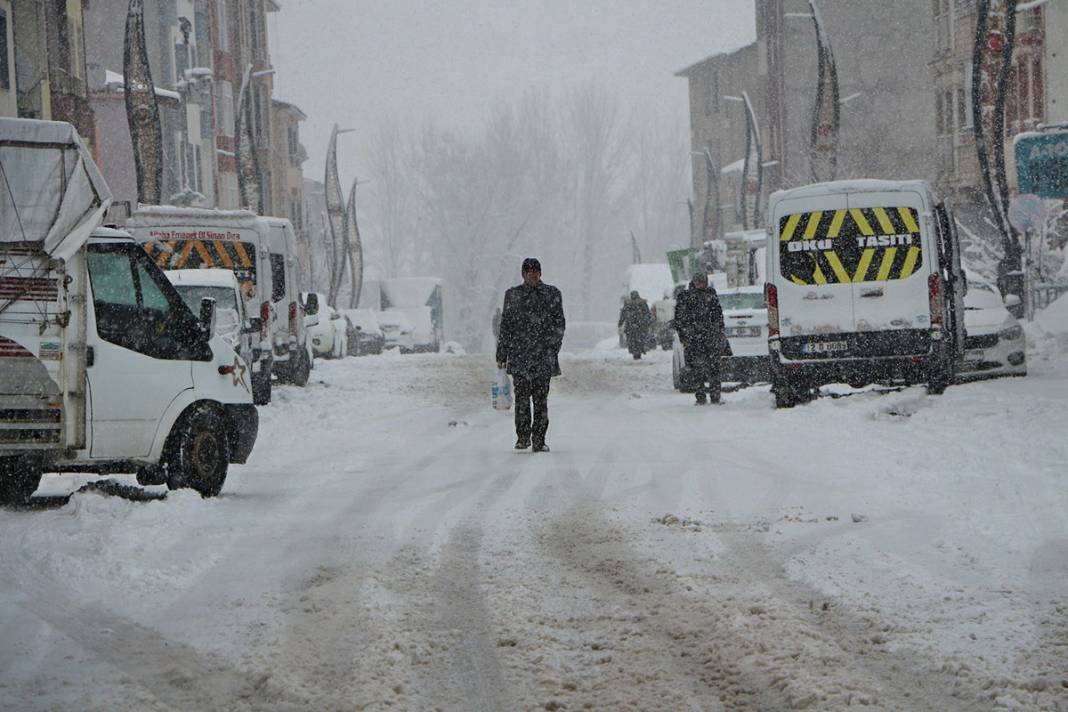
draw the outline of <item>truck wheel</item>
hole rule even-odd
[[[254,405],[265,405],[270,403],[272,390],[271,379],[271,371],[261,371],[253,375],[251,381],[253,401]]]
[[[168,468],[168,489],[192,488],[204,497],[212,497],[218,495],[224,485],[230,458],[230,449],[225,420],[210,406],[198,405],[180,421]]]
[[[38,487],[43,474],[41,464],[33,459],[19,457],[0,458],[0,505],[12,505],[25,503]]]
[[[301,387],[306,386],[309,380],[311,367],[304,349],[300,349],[291,355],[291,361],[290,382],[294,385]]]

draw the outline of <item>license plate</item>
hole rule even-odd
[[[801,348],[802,353],[823,353],[844,351],[848,350],[848,341],[826,341],[824,342],[811,342],[803,344]]]
[[[741,327],[726,327],[725,332],[728,337],[759,337],[761,334],[761,327],[753,327],[743,326]]]
[[[965,357],[964,357],[966,361],[973,361],[980,362],[984,360],[984,351],[981,349],[970,349],[965,352]]]

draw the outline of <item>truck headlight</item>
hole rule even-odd
[[[1003,340],[1012,341],[1020,339],[1023,335],[1023,331],[1022,326],[1018,325],[1002,330],[998,333],[999,339]]]

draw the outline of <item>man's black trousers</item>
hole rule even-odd
[[[544,444],[549,422],[548,417],[547,399],[550,387],[550,377],[538,378],[529,378],[521,376],[513,376],[516,433],[519,440],[530,441],[536,445]]]
[[[689,376],[698,398],[707,393],[711,400],[719,401],[721,389],[720,372],[720,358],[718,353],[708,349],[691,347],[684,349],[686,364],[690,372]]]

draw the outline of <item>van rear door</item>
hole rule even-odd
[[[850,230],[846,239],[853,251],[851,258],[858,265],[854,273],[855,321],[858,333],[876,332],[883,335],[857,339],[861,356],[884,356],[925,353],[929,348],[930,312],[927,278],[931,272],[930,261],[937,258],[924,199],[917,191],[903,191],[852,193],[849,197]]]
[[[834,339],[834,334],[854,332],[854,325],[852,273],[840,258],[838,248],[842,240],[841,232],[848,206],[845,195],[838,194],[798,200],[788,200],[778,203],[775,210],[773,229],[778,247],[774,252],[771,266],[778,273],[768,278],[777,286],[780,324],[784,353],[788,358],[832,356],[835,348],[845,348],[845,340]],[[790,337],[815,337],[794,340]]]

